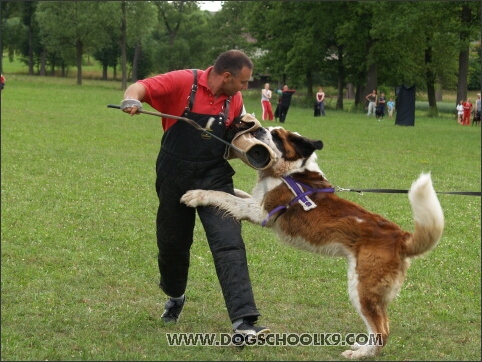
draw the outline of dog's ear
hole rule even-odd
[[[323,147],[323,142],[320,140],[312,140],[305,137],[301,136],[291,133],[289,139],[294,146],[297,154],[301,156],[301,158],[308,158],[316,150],[321,150]]]
[[[323,144],[321,140],[311,140],[298,134],[282,129],[274,129],[271,133],[273,141],[285,160],[289,161],[293,161],[304,158],[308,158],[315,150],[320,150],[323,148]]]

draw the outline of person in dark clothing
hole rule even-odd
[[[280,98],[278,106],[279,115],[279,119],[280,123],[284,123],[290,106],[292,96],[295,92],[295,90],[293,89],[289,89],[288,85],[284,85],[282,90],[278,90],[278,94],[280,94]]]
[[[385,112],[385,108],[386,102],[385,93],[382,92],[379,97],[378,102],[376,114],[376,118],[379,120],[384,118]]]
[[[190,208],[180,202],[182,195],[189,190],[197,189],[216,190],[234,194],[233,181],[234,170],[224,157],[226,145],[207,135],[186,122],[169,118],[161,118],[164,131],[156,164],[156,189],[159,201],[156,223],[157,228],[158,262],[160,277],[160,288],[169,296],[161,319],[166,322],[177,322],[185,301],[191,245],[192,246],[196,211],[204,228],[234,333],[256,334],[269,332],[268,328],[255,325],[260,314],[256,306],[248,270],[245,245],[241,235],[241,224],[233,218],[226,216],[213,207]],[[240,50],[230,50],[219,55],[214,64],[205,70],[177,70],[138,81],[127,88],[120,106],[124,112],[134,115],[141,109],[143,101],[160,112],[191,119],[204,128],[210,128],[211,133],[228,141],[234,124],[239,117],[245,113],[241,91],[247,89],[254,63]]]

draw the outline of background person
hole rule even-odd
[[[263,121],[267,120],[272,121],[274,120],[274,117],[271,102],[272,95],[272,91],[269,88],[270,84],[269,83],[265,83],[264,87],[261,92],[262,117]]]
[[[471,116],[473,106],[469,98],[463,103],[463,125],[470,125],[470,114]]]
[[[472,123],[472,125],[477,125],[480,123],[481,119],[481,95],[479,92],[477,95],[477,99],[475,103],[474,113],[474,117]]]
[[[316,99],[318,110],[318,112],[314,115],[317,116],[325,116],[325,112],[324,105],[325,94],[321,86],[320,88],[319,86],[318,91],[316,94]]]
[[[386,102],[385,93],[382,92],[378,100],[377,111],[378,114],[376,115],[378,119],[383,119],[385,114],[385,108]]]
[[[387,103],[387,105],[388,115],[390,119],[393,118],[393,114],[395,109],[395,104],[392,97],[391,97]]]
[[[161,319],[166,322],[176,322],[184,306],[191,247],[197,213],[204,228],[233,330],[237,333],[256,334],[268,332],[266,327],[255,326],[259,313],[255,303],[248,268],[245,247],[241,234],[241,223],[231,217],[226,217],[214,207],[199,207],[194,209],[180,203],[180,199],[186,191],[194,189],[217,190],[234,194],[232,177],[235,172],[229,163],[224,159],[225,145],[212,137],[208,137],[190,124],[168,118],[162,118],[164,133],[156,163],[157,178],[155,184],[159,202],[156,224],[157,229],[158,261],[160,276],[160,288],[169,296]],[[212,133],[227,140],[227,131],[233,128],[236,119],[244,113],[243,99],[240,91],[246,89],[252,74],[253,62],[240,50],[230,50],[219,55],[214,64],[205,70],[177,70],[138,81],[127,88],[121,106],[124,112],[134,115],[142,108],[141,102],[147,103],[159,112],[192,119],[202,127],[210,127]]]
[[[366,95],[366,99],[369,103],[368,104],[368,108],[367,117],[371,115],[371,114],[375,114],[376,107],[378,99],[377,92],[378,91],[374,90],[370,94]]]
[[[463,100],[460,100],[459,103],[456,108],[457,112],[457,122],[462,125],[463,123],[463,117],[464,111],[463,104]]]
[[[284,85],[282,90],[278,90],[278,94],[279,92],[281,94],[278,106],[279,112],[279,119],[280,123],[284,123],[289,109],[292,96],[296,91],[293,89],[289,89],[288,85]]]

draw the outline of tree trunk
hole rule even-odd
[[[32,28],[30,25],[28,28],[28,61],[29,75],[33,75],[34,74],[34,70],[33,51],[33,47],[32,32]]]
[[[121,16],[121,34],[120,38],[121,58],[121,63],[122,79],[121,90],[126,90],[127,86],[127,72],[126,39],[127,38],[126,31],[126,1],[122,1],[121,6],[122,15]]]
[[[432,69],[432,48],[428,47],[425,51],[426,76],[427,97],[428,97],[429,108],[428,115],[432,117],[438,117],[438,112],[435,91],[435,76]],[[429,43],[429,41],[426,42]]]
[[[363,105],[364,108],[365,102],[365,95],[366,97],[365,88],[360,84],[362,83],[358,83],[356,86],[355,95],[355,107],[358,107],[359,105]]]
[[[343,99],[345,83],[344,75],[343,54],[343,48],[339,46],[338,53],[338,59],[337,63],[338,69],[338,90],[336,108],[338,110],[343,110]]]
[[[306,79],[307,93],[306,98],[311,101],[314,98],[313,93],[313,78],[312,73],[311,71],[307,71],[306,75]]]
[[[365,96],[370,93],[374,90],[377,90],[377,67],[376,63],[374,63],[369,65],[367,72],[367,80],[366,85],[365,94],[362,95],[365,102],[364,104],[367,105],[369,101],[366,101]]]
[[[46,74],[46,51],[47,50],[43,49],[41,55],[40,73],[40,76],[45,76]]]
[[[345,98],[348,99],[353,99],[354,97],[354,88],[353,83],[348,83],[346,89],[346,94]]]
[[[107,64],[103,64],[102,67],[102,80],[107,80],[108,76],[108,66]]]
[[[81,40],[79,38],[76,43],[76,47],[77,55],[76,53],[77,59],[77,85],[82,85],[82,62],[83,48],[83,44]]]
[[[138,79],[138,65],[141,53],[141,46],[140,41],[138,41],[135,46],[134,53],[134,57],[132,67],[132,75],[131,80],[132,82],[136,82]]]
[[[456,105],[458,105],[460,100],[467,100],[467,85],[469,62],[469,46],[468,39],[469,35],[467,30],[461,30],[459,34],[459,38],[463,48],[460,50],[459,55],[458,81],[457,86],[457,94]],[[460,17],[461,25],[462,29],[466,29],[470,26],[471,10],[467,5],[463,5],[462,8]]]

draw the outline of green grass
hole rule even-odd
[[[155,228],[157,201],[154,189],[154,165],[163,131],[157,118],[145,115],[131,117],[105,106],[122,100],[121,83],[85,80],[83,86],[75,86],[75,80],[11,75],[1,97],[1,210],[2,360],[339,360],[344,347],[248,347],[241,349],[226,347],[168,347],[166,332],[230,332],[230,325],[201,224],[196,225],[186,305],[178,325],[164,326],[159,321],[165,298],[158,288]],[[481,191],[481,127],[461,127],[451,117],[427,118],[417,112],[415,127],[401,127],[386,119],[380,122],[361,114],[328,110],[325,118],[314,118],[310,109],[291,107],[284,127],[312,138],[321,139],[326,147],[318,153],[320,166],[332,184],[347,188],[386,188],[407,189],[421,172],[431,171],[436,191]],[[431,254],[413,261],[400,295],[390,306],[391,337],[379,360],[480,360],[481,201],[478,197],[439,194],[445,215],[446,227],[441,243]],[[348,301],[346,279],[346,262],[342,259],[323,257],[294,249],[279,242],[271,231],[246,223],[243,228],[256,300],[262,315],[261,321],[277,333],[365,333],[365,326]],[[414,227],[407,195],[339,193],[341,197],[353,200],[410,230]],[[255,171],[234,159],[236,187],[249,191],[255,183]],[[259,115],[261,111],[259,100],[247,96],[247,110]]]

